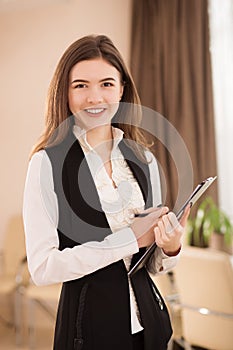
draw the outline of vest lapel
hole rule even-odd
[[[69,193],[70,203],[71,207],[78,216],[87,223],[92,224],[94,219],[98,227],[109,227],[106,217],[102,210],[100,200],[98,194],[92,175],[85,157],[79,142],[75,140],[64,162],[64,166],[69,174],[68,178],[69,184],[69,188],[67,188]]]

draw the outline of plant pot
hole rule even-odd
[[[209,247],[213,249],[214,249],[226,252],[230,254],[233,254],[233,249],[232,245],[226,245],[226,243],[224,241],[224,236],[225,235],[214,232],[213,232],[210,237],[209,243]]]

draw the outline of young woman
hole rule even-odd
[[[30,162],[26,181],[24,201],[24,217],[28,263],[33,282],[40,285],[63,282],[58,311],[54,340],[54,350],[82,349],[87,350],[110,350],[129,349],[161,350],[166,349],[172,331],[166,307],[161,296],[149,276],[148,271],[152,273],[164,273],[175,265],[181,246],[180,240],[189,213],[187,209],[179,224],[174,214],[165,207],[157,208],[161,201],[159,174],[156,160],[147,148],[148,144],[138,128],[141,119],[140,102],[132,79],[119,52],[108,37],[102,35],[82,37],[68,48],[60,60],[51,83],[48,98],[45,131],[38,144],[34,148]],[[154,241],[157,247],[147,264],[130,277],[127,275],[129,270]],[[149,214],[142,217],[134,217],[141,212]]]

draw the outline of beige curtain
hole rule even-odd
[[[216,164],[213,107],[210,55],[209,51],[208,0],[133,0],[132,19],[131,54],[131,70],[143,105],[160,113],[173,125],[184,140],[191,158],[194,177],[194,185],[209,176],[216,175]],[[178,179],[183,178],[184,184],[183,196],[187,196],[189,189],[185,187],[185,180],[190,175],[185,172],[186,159],[183,159],[183,169],[177,169],[177,164],[172,158],[170,153],[159,140],[155,138],[154,152],[159,162],[167,184],[167,195],[164,201],[172,208],[181,204],[176,202],[181,184]],[[152,134],[159,132],[155,129],[161,128],[160,133],[164,134],[163,138],[170,147],[177,146],[177,143],[155,116],[152,126]],[[217,187],[215,183],[207,193],[217,199]],[[182,155],[180,160],[182,164]]]

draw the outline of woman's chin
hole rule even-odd
[[[94,115],[89,116],[85,116],[85,118],[84,118],[79,114],[75,119],[75,123],[81,127],[87,130],[88,130],[99,127],[104,126],[111,124],[111,121],[113,116],[100,115],[98,116],[99,115],[92,116]]]

